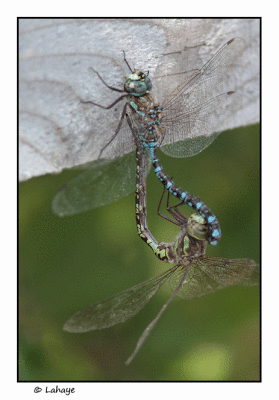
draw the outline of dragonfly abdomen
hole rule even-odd
[[[212,245],[216,245],[220,241],[221,235],[221,231],[217,217],[212,213],[208,206],[201,201],[196,197],[190,194],[179,187],[170,179],[164,171],[162,166],[157,156],[156,148],[149,148],[148,149],[151,156],[154,169],[156,175],[160,180],[168,191],[175,196],[184,203],[196,210],[205,220],[209,228],[209,233],[208,242]]]

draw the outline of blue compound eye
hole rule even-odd
[[[145,78],[145,82],[147,89],[147,91],[150,91],[152,88],[152,84],[150,78],[146,76]]]
[[[142,96],[146,93],[147,89],[145,82],[139,81],[135,81],[127,80],[125,83],[124,88],[125,86],[125,91],[132,95],[137,96]]]
[[[127,76],[124,84],[124,88],[126,92],[134,96],[144,96],[147,92],[151,90],[152,86],[151,80],[141,72],[137,71],[135,71]]]

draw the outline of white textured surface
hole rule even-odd
[[[246,43],[246,47],[237,79],[243,101],[242,111],[237,115],[237,125],[248,125],[259,121],[259,20],[175,20],[171,19],[112,20],[20,20],[19,110],[20,114],[19,133],[19,170],[20,181],[48,173],[57,173],[65,169],[97,159],[100,150],[112,135],[119,119],[123,103],[118,104],[108,111],[95,107],[87,107],[79,100],[92,100],[100,104],[110,105],[119,95],[106,88],[88,67],[94,67],[111,85],[122,89],[123,77],[129,71],[123,60],[123,49],[131,66],[144,70],[149,70],[151,78],[155,76],[163,65],[169,74],[202,67],[225,42],[234,37],[243,37]],[[159,88],[156,94],[159,101],[164,100],[163,88]],[[183,56],[169,54],[183,50]]]

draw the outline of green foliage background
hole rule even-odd
[[[74,313],[82,308],[155,276],[170,267],[155,258],[151,250],[137,235],[134,211],[134,193],[115,203],[74,216],[60,218],[51,212],[51,202],[56,192],[69,180],[78,174],[76,170],[54,175],[43,176],[20,184],[19,189],[19,380],[24,381],[153,381],[163,380],[208,381],[220,380],[253,381],[259,379],[259,287],[233,287],[190,301],[176,298],[166,311],[131,365],[127,367],[124,363],[133,350],[140,335],[159,310],[171,293],[169,285],[165,284],[138,315],[124,323],[108,329],[82,334],[72,334],[62,330],[64,322]],[[207,255],[235,258],[250,258],[260,262],[260,179],[259,175],[260,143],[259,124],[222,133],[211,146],[195,157],[184,159],[169,158],[160,152],[160,158],[165,170],[179,186],[201,198],[219,218],[223,235],[218,247],[208,246]],[[177,227],[158,217],[156,211],[162,191],[161,184],[152,171],[148,177],[148,219],[151,232],[159,241],[172,241],[178,231]],[[188,217],[193,211],[186,206],[183,210]]]

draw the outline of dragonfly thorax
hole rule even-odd
[[[175,262],[187,261],[187,260],[195,258],[205,254],[207,243],[206,239],[199,239],[195,238],[189,234],[187,227],[183,227],[177,237],[173,244],[174,255],[175,257]],[[207,239],[207,234],[206,237]]]
[[[208,227],[204,224],[206,224],[204,218],[197,214],[192,214],[188,219],[186,224],[182,223],[181,230],[177,236],[171,247],[173,254],[173,262],[179,262],[183,261],[183,263],[188,260],[204,255],[206,250],[208,233]],[[169,259],[172,252],[169,249]]]
[[[136,96],[143,96],[147,93],[152,89],[152,84],[150,79],[147,75],[140,71],[136,70],[129,74],[125,77],[124,88],[124,90],[131,95]]]
[[[156,256],[163,261],[170,263],[177,263],[181,262],[185,263],[185,261],[198,257],[202,256],[205,254],[207,243],[208,229],[203,218],[197,214],[193,214],[188,220],[187,224],[181,227],[181,230],[174,241],[175,242],[167,243],[163,242],[159,243],[155,252]],[[199,222],[202,220],[204,222]]]
[[[138,126],[138,132],[144,145],[148,151],[151,151],[159,145],[158,141],[162,139],[164,134],[164,130],[161,125],[161,120],[163,116],[162,112],[162,108],[161,104],[155,102],[152,96],[148,93],[146,93],[145,96],[133,97],[129,104],[130,105],[134,120]]]

